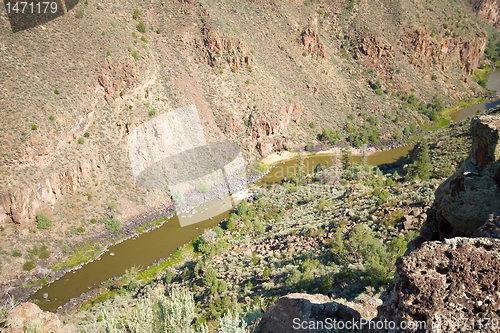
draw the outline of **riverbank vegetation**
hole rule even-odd
[[[297,173],[289,175],[283,184],[270,187],[265,193],[242,203],[221,225],[209,230],[173,255],[170,259],[135,275],[124,276],[121,280],[110,282],[108,292],[87,303],[79,312],[79,319],[75,322],[83,330],[92,328],[98,331],[112,327],[133,329],[132,319],[147,303],[150,314],[144,325],[159,325],[164,294],[191,295],[194,306],[186,320],[192,325],[192,331],[205,329],[205,325],[220,328],[229,318],[241,328],[256,322],[248,319],[248,313],[262,312],[279,297],[291,292],[324,293],[335,299],[358,300],[381,293],[392,280],[395,259],[405,251],[409,241],[416,236],[418,227],[423,220],[420,215],[433,202],[433,190],[441,180],[433,179],[427,182],[407,182],[401,175],[405,170],[394,170],[386,174],[363,163],[354,163],[348,153],[344,158],[317,169],[316,174],[299,167]],[[130,309],[116,313],[113,308]]]

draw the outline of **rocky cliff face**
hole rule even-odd
[[[271,120],[257,119],[251,118],[248,132],[252,139],[252,144],[248,147],[248,151],[253,151],[256,147],[262,156],[267,155],[275,150],[280,150],[286,147],[287,139],[285,135],[287,129],[291,121],[292,121],[298,124],[300,121],[302,112],[299,104],[295,103],[289,104],[291,105],[283,106],[275,117]]]
[[[476,0],[472,2],[473,7],[476,12],[478,17],[495,27],[498,28],[500,27],[500,3],[496,0]]]
[[[96,170],[109,160],[109,156],[104,155],[96,159],[86,160],[78,163],[75,167],[70,168],[63,171],[54,173],[44,179],[39,183],[29,187],[17,189],[14,188],[5,193],[0,194],[0,223],[3,224],[6,222],[11,221],[19,225],[19,229],[24,230],[35,224],[35,216],[39,208],[45,205],[53,205],[66,193],[73,191],[80,181],[82,179],[92,172]]]
[[[500,144],[499,140],[500,116],[490,116],[475,117],[471,122],[470,130],[472,138],[472,147],[469,156],[458,170],[437,188],[435,195],[434,209],[431,213],[424,227],[421,232],[420,241],[427,240],[438,240],[458,236],[470,236],[477,229],[483,225],[490,215],[500,209]]]
[[[416,52],[411,57],[411,63],[418,67],[423,68],[430,66],[433,62],[437,62],[440,66],[442,70],[446,70],[455,62],[460,62],[463,72],[469,74],[478,67],[480,59],[483,54],[487,44],[487,35],[482,33],[471,36],[466,38],[460,37],[455,38],[451,37],[431,37],[431,32],[426,29],[420,28],[413,28],[408,31],[406,35],[402,40],[403,45]]]

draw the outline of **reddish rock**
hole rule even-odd
[[[327,318],[330,320],[345,321],[359,320],[363,318],[368,321],[372,319],[376,313],[376,306],[380,304],[380,300],[369,298],[357,303],[350,302],[340,303],[328,300],[326,296],[318,294],[314,295],[296,293],[279,298],[277,302],[267,310],[262,319],[260,327],[258,331],[260,333],[317,332],[332,332],[326,329],[324,325],[328,323]],[[310,329],[311,327],[320,328],[323,321],[323,329]],[[299,328],[299,325],[305,325],[306,329]]]
[[[0,194],[0,219],[6,219],[10,217],[14,223],[18,224],[20,229],[26,229],[35,224],[35,216],[38,209],[44,205],[53,204],[60,199],[63,194],[71,192],[78,183],[85,177],[100,166],[109,160],[109,156],[103,155],[98,158],[81,161],[75,167],[57,172],[52,174],[34,186],[18,189],[13,189],[6,193]]]
[[[385,320],[398,322],[424,321],[429,331],[436,332],[452,332],[459,331],[453,324],[461,318],[468,318],[469,332],[473,319],[476,324],[482,319],[483,323],[487,318],[500,322],[500,281],[498,272],[500,272],[500,240],[483,238],[456,238],[448,239],[444,242],[426,242],[418,249],[405,256],[398,258],[396,265],[395,283],[382,297],[383,303],[378,309],[378,320]],[[494,332],[498,331],[491,326],[482,330],[486,332]],[[425,332],[425,330],[409,329],[404,332]],[[396,329],[383,332],[402,332]]]
[[[11,333],[23,333],[27,331],[34,332],[69,333],[75,332],[74,327],[67,325],[63,325],[58,316],[54,313],[42,311],[38,306],[30,302],[26,302],[18,306],[11,311],[8,316],[8,323],[6,328],[6,332]]]
[[[471,1],[476,12],[478,17],[483,20],[486,21],[493,26],[497,28],[500,28],[500,4],[495,0],[475,0]]]
[[[326,53],[325,48],[323,43],[317,34],[316,29],[309,27],[303,32],[301,42],[302,40],[303,49],[313,56],[322,59],[326,59]]]
[[[124,89],[128,88],[132,88],[139,85],[138,74],[136,70],[134,61],[130,61],[127,63],[112,63],[107,61],[101,70],[98,79],[98,83],[104,90],[104,99],[111,105]]]
[[[420,28],[411,28],[403,38],[403,46],[416,52],[411,61],[414,65],[421,68],[429,66],[436,60],[441,64],[442,69],[446,69],[451,65],[453,61],[458,61],[462,63],[462,70],[467,73],[472,73],[477,67],[486,47],[487,41],[487,36],[480,34],[469,36],[465,40],[461,37],[455,38],[435,38],[430,36],[430,32],[426,29]]]

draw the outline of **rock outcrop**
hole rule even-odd
[[[256,120],[252,116],[248,130],[253,144],[248,147],[250,151],[257,147],[260,154],[263,156],[267,155],[273,151],[283,149],[287,140],[284,136],[283,136],[291,121],[298,123],[300,122],[302,112],[299,104],[295,103],[292,103],[286,106],[283,106],[273,120],[263,120],[265,119]]]
[[[137,70],[133,61],[130,61],[126,63],[112,63],[107,61],[99,73],[98,82],[104,91],[104,98],[108,104],[112,104],[120,95],[125,89],[129,89],[139,85],[140,83]]]
[[[272,333],[279,332],[283,333],[294,332],[329,332],[333,331],[326,326],[334,320],[345,322],[360,321],[362,317],[366,322],[372,319],[376,314],[376,307],[381,301],[371,298],[367,298],[358,303],[347,302],[343,304],[338,302],[330,301],[324,295],[290,294],[279,299],[272,307],[267,310],[262,319],[258,333]]]
[[[325,47],[323,43],[319,37],[315,29],[308,27],[302,35],[301,40],[303,48],[306,51],[311,55],[318,58],[322,59],[326,59],[326,54]]]
[[[470,130],[472,138],[472,146],[470,155],[456,172],[438,187],[435,194],[434,210],[431,211],[424,227],[421,231],[420,243],[424,240],[440,240],[457,236],[470,236],[485,223],[489,216],[500,209],[500,138],[499,134],[500,124],[500,117],[489,115],[474,118],[471,122]]]
[[[469,74],[478,67],[480,59],[483,54],[487,44],[487,36],[483,34],[478,34],[465,39],[461,37],[453,38],[439,38],[431,37],[430,33],[427,29],[417,28],[412,28],[402,39],[402,45],[415,52],[410,61],[417,67],[422,68],[431,65],[433,61],[438,61],[442,69],[445,70],[450,67],[453,61],[459,61],[462,65],[462,70]]]
[[[199,48],[203,50],[203,54],[201,57],[202,61],[208,64],[212,67],[219,67],[225,65],[227,65],[232,68],[245,68],[250,67],[253,63],[253,56],[250,52],[248,46],[239,39],[235,38],[231,38],[223,35],[222,36],[214,29],[207,27],[202,28],[203,37],[203,46]]]
[[[0,194],[0,222],[11,221],[19,225],[19,229],[26,229],[34,225],[37,209],[47,204],[54,204],[60,199],[63,194],[71,192],[81,179],[99,168],[109,160],[109,156],[102,155],[99,158],[86,160],[78,163],[75,167],[51,174],[36,185],[24,188],[10,190],[6,193]]]
[[[384,303],[378,309],[378,321],[386,320],[396,322],[399,328],[401,323],[419,322],[414,329],[408,329],[404,332],[425,332],[424,326],[430,332],[447,332],[481,330],[480,322],[485,324],[489,318],[490,323],[488,327],[483,326],[481,331],[490,332],[497,331],[500,320],[500,280],[499,276],[500,268],[500,240],[483,238],[456,238],[448,239],[444,242],[429,242],[424,244],[418,249],[405,256],[399,258],[396,262],[396,279],[394,284],[382,297]],[[400,328],[384,330],[384,332],[401,332]]]
[[[500,28],[500,3],[496,0],[473,0],[472,3],[473,7],[476,12],[478,17],[496,28]]]
[[[38,306],[30,302],[26,302],[18,306],[11,311],[8,316],[8,323],[5,331],[11,333],[36,332],[67,333],[75,332],[74,326],[64,325],[56,314],[49,312],[42,311]]]

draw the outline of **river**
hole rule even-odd
[[[487,100],[477,104],[467,107],[463,109],[450,114],[451,119],[454,121],[459,121],[470,116],[476,115],[478,110],[487,110],[496,107],[500,105],[500,99],[496,99],[492,100]],[[500,92],[500,70],[498,68],[491,72],[487,76],[488,81],[486,87],[496,92]]]
[[[205,229],[218,225],[222,220],[228,217],[232,208],[239,200],[229,195],[221,199],[212,200],[196,208],[197,212],[190,217],[174,216],[158,228],[110,247],[99,259],[85,265],[79,269],[68,273],[58,280],[38,290],[30,299],[46,311],[54,311],[71,299],[96,288],[104,281],[112,277],[124,275],[125,270],[133,266],[144,268],[162,259],[170,257],[177,248],[203,233]],[[402,146],[368,156],[368,163],[375,166],[403,162],[414,146]],[[296,165],[295,159],[279,163],[268,172],[255,186],[260,186],[280,182],[288,172],[294,172]],[[453,120],[457,121],[476,114],[478,110],[484,110],[500,105],[500,100],[488,101],[462,109],[449,115]],[[308,171],[312,171],[318,163],[330,162],[332,157],[328,155],[317,155],[304,158],[304,165]],[[500,92],[500,70],[497,69],[489,74],[488,88]],[[42,296],[48,294],[47,299]],[[354,157],[355,161],[360,157]]]

